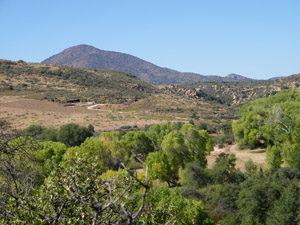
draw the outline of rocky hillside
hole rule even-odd
[[[257,98],[270,96],[274,94],[281,90],[290,88],[295,90],[300,91],[300,74],[292,75],[285,78],[263,81],[251,80],[253,81],[233,82],[201,82],[190,84],[168,85],[164,87],[164,92],[174,93],[191,98],[198,99],[202,101],[214,102],[231,106],[237,106],[248,102]]]
[[[151,63],[131,55],[117,52],[108,51],[104,51],[88,45],[79,45],[67,49],[43,61],[44,64],[65,65],[84,68],[92,68],[122,71],[132,74],[138,78],[151,84],[172,84],[211,81],[243,81],[248,79],[241,79],[242,76],[238,75],[240,77],[234,76],[221,77],[219,76],[206,76],[193,73],[184,73],[174,70],[157,66]]]

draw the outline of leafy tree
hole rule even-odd
[[[243,174],[241,171],[235,168],[235,163],[236,159],[234,155],[233,154],[229,154],[221,153],[217,158],[212,170],[211,169],[211,174],[212,178],[216,184],[233,183],[238,183],[242,182],[245,178]]]
[[[206,157],[212,149],[213,148],[211,143],[212,141],[211,137],[208,135],[207,131],[202,130],[200,131],[196,130],[192,124],[184,124],[180,130],[180,132],[183,136],[185,140],[185,143],[188,148],[190,152],[190,154],[193,159],[188,161],[199,161],[202,167],[206,167],[207,164]]]
[[[251,177],[257,174],[258,170],[258,166],[251,160],[249,160],[245,163],[244,167],[245,165],[245,173],[244,173],[247,178]]]
[[[272,171],[277,171],[280,167],[282,163],[281,156],[280,152],[281,152],[279,147],[275,145],[273,146],[268,146],[266,152],[266,160],[268,168]]]
[[[84,158],[88,163],[89,164],[93,162],[94,162],[95,158],[97,158],[97,162],[98,170],[103,172],[109,169],[111,169],[115,168],[115,164],[113,162],[110,149],[106,148],[106,147],[102,141],[93,137],[90,137],[85,140],[80,146],[81,147],[76,146],[74,147],[68,148],[65,154],[64,155],[62,163],[67,167],[70,167],[69,163],[73,163],[78,157],[80,158]]]
[[[23,201],[23,207],[10,208],[13,213],[11,218],[4,222],[11,222],[30,223],[34,222],[42,224],[81,224],[85,223],[96,224],[133,224],[144,209],[144,201],[148,188],[146,184],[142,183],[142,179],[135,179],[124,170],[119,172],[109,171],[104,173],[99,169],[97,158],[91,163],[82,158],[78,158],[70,163],[65,162],[68,166],[57,168],[46,181],[44,185],[40,187],[28,201]]]
[[[5,126],[0,126],[0,224],[12,224],[10,219],[14,214],[14,209],[24,206],[22,203],[25,196],[29,196],[33,191],[34,188],[41,184],[43,177],[42,165],[36,154],[36,150],[38,146],[37,142],[32,138],[19,133]]]
[[[161,147],[162,145],[162,152],[167,156],[169,161],[171,165],[179,167],[184,167],[185,162],[191,161],[193,160],[192,155],[187,146],[184,137],[180,132],[176,131],[173,131],[164,137]]]
[[[146,132],[142,131],[135,131],[137,132],[131,131],[122,136],[121,140],[129,151],[134,154],[138,156],[140,159],[145,160],[148,153],[152,152],[154,151],[154,147],[152,142],[150,138],[148,136]]]
[[[154,154],[150,153],[147,157],[147,162],[150,168],[153,168],[150,173],[153,178],[156,178],[162,181],[166,181],[170,186],[176,185],[179,178],[179,171],[180,169],[184,170],[186,163],[192,162],[194,161],[199,164],[200,167],[205,168],[207,163],[206,159],[206,155],[210,152],[212,148],[211,139],[206,131],[200,131],[196,130],[192,124],[184,124],[179,131],[172,131],[165,135],[162,141],[161,146],[161,150],[157,153]]]
[[[32,125],[30,126],[24,130],[25,135],[27,135],[35,138],[39,140],[46,141],[57,141],[57,130],[54,128],[48,127],[48,128],[38,125]]]
[[[154,188],[149,196],[146,201],[150,206],[149,211],[141,216],[140,221],[146,224],[177,224],[183,225],[204,224],[202,225],[215,224],[208,217],[207,212],[206,212],[202,203],[198,201],[185,199],[180,194],[177,190],[171,190],[165,187],[161,187],[157,188]]]
[[[62,160],[63,156],[65,153],[67,149],[65,145],[63,143],[47,141],[45,142],[39,142],[38,145],[38,154],[40,159],[42,160],[44,169],[46,174],[49,175],[52,170],[57,167]]]
[[[273,205],[273,202],[279,198],[281,191],[281,185],[278,183],[271,180],[266,179],[266,177],[262,176],[255,176],[248,179],[241,184],[241,191],[239,194],[239,199],[237,200],[237,204],[238,208],[237,215],[240,219],[240,224],[265,224],[268,217],[268,213],[271,209]]]
[[[149,153],[147,157],[146,162],[149,166],[149,175],[150,179],[158,179],[163,182],[167,182],[169,186],[170,187],[174,185],[176,185],[178,178],[178,169],[177,165],[172,165],[169,160],[166,154],[165,154],[161,151],[157,151],[159,152],[155,152]]]
[[[194,161],[186,164],[185,168],[180,170],[179,173],[179,180],[182,187],[196,190],[197,189],[201,187],[204,187],[211,183],[211,178],[208,169],[202,167],[199,161]]]
[[[161,149],[161,145],[164,138],[164,137],[172,131],[179,130],[181,126],[181,124],[171,123],[167,123],[163,124],[157,124],[150,126],[149,130],[148,131],[149,137],[152,141],[155,150],[159,150]]]
[[[59,141],[65,144],[69,147],[74,146],[78,146],[88,137],[94,136],[93,135],[93,134],[88,128],[77,125],[79,124],[69,123],[71,124],[67,124],[60,127],[58,134],[58,141]]]
[[[236,214],[238,208],[236,202],[238,199],[239,194],[241,190],[240,186],[237,184],[218,184],[216,185],[211,185],[206,188],[202,188],[198,190],[198,195],[201,200],[207,204],[205,204],[209,211],[209,215],[214,221],[218,221],[218,224],[232,224],[228,220],[235,221],[237,220],[231,216]],[[237,224],[239,223],[234,223]]]

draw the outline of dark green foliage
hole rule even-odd
[[[26,136],[27,135],[33,137],[39,140],[46,141],[57,141],[58,131],[54,128],[52,128],[48,127],[48,128],[40,126],[41,125],[32,125],[30,126],[24,130]]]
[[[208,186],[211,182],[211,177],[208,169],[202,167],[200,162],[198,161],[187,163],[184,169],[180,170],[179,174],[181,187],[182,186],[183,187],[194,189],[199,189],[197,188]]]
[[[269,216],[266,221],[266,225],[296,225],[300,223],[300,192],[297,183],[291,182],[285,189],[282,194],[280,198],[274,202],[274,204],[273,209],[269,212]]]
[[[258,166],[251,160],[248,160],[245,164],[245,176],[248,178],[257,174],[258,170]]]
[[[70,123],[62,126],[58,129],[53,128],[49,127],[45,127],[38,125],[32,125],[27,128],[23,131],[25,135],[27,135],[39,140],[44,141],[58,141],[63,143],[69,147],[74,146],[78,146],[83,142],[84,142],[87,137],[89,137],[93,136],[94,132],[94,128],[91,124],[87,128],[74,123]]]
[[[265,224],[268,217],[268,212],[272,209],[274,202],[280,197],[281,191],[281,184],[274,180],[275,181],[269,180],[267,177],[262,176],[258,177],[252,177],[245,181],[241,186],[241,191],[239,195],[239,198],[237,202],[238,210],[238,215],[241,219],[241,224]]]
[[[225,221],[230,219],[226,217],[230,217],[235,214],[238,208],[237,207],[236,202],[238,199],[239,194],[241,190],[240,191],[240,186],[237,184],[220,184],[216,185],[212,185],[205,188],[201,188],[198,192],[198,196],[202,201],[206,203],[206,207],[208,208],[210,217],[216,221],[225,220]]]
[[[67,124],[60,127],[58,134],[58,141],[63,143],[67,145],[69,147],[74,146],[78,146],[83,142],[84,142],[86,138],[93,136],[93,133],[88,128],[81,126],[77,125],[79,124],[69,123],[71,124]]]
[[[121,141],[125,142],[124,143],[124,144],[128,150],[129,151],[133,153],[143,160],[145,160],[148,153],[152,152],[154,151],[154,147],[152,142],[147,133],[143,131],[139,131],[133,132],[135,131],[131,131],[122,136]]]
[[[266,159],[268,168],[272,171],[277,171],[280,167],[282,163],[280,151],[280,147],[279,147],[275,145],[273,146],[268,146],[266,150]]]
[[[245,178],[243,173],[239,170],[235,168],[235,163],[236,159],[234,155],[232,154],[229,155],[224,153],[221,153],[216,160],[216,161],[211,172],[211,175],[215,184],[234,183],[238,183],[242,182]]]

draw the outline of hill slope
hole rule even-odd
[[[128,101],[128,99],[137,99],[145,97],[151,94],[159,92],[159,90],[152,86],[130,75],[123,72],[89,69],[85,69],[62,66],[45,65],[41,64],[26,63],[22,61],[17,62],[4,60],[0,60],[0,91],[31,91],[42,94],[47,99],[55,101],[62,99],[64,100],[77,98],[90,100],[105,101]]]
[[[114,70],[123,71],[131,74],[151,84],[168,84],[185,83],[209,81],[237,81],[236,77],[232,77],[208,76],[201,75],[194,73],[184,73],[174,70],[160,67],[131,55],[117,52],[108,51],[104,51],[88,45],[78,45],[67,49],[43,61],[44,64],[65,65],[84,68],[92,68]],[[241,76],[237,78],[241,81]]]

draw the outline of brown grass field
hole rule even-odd
[[[121,112],[110,109],[89,110],[85,107],[74,106],[68,107],[58,103],[51,102],[32,99],[27,99],[21,96],[0,96],[0,119],[6,120],[12,124],[12,126],[18,129],[22,129],[27,127],[32,124],[45,126],[56,127],[69,123],[76,123],[85,126],[92,124],[96,130],[113,130],[125,125],[142,127],[147,124],[151,124],[167,122],[166,120],[155,119],[139,117],[136,113],[128,112]]]

